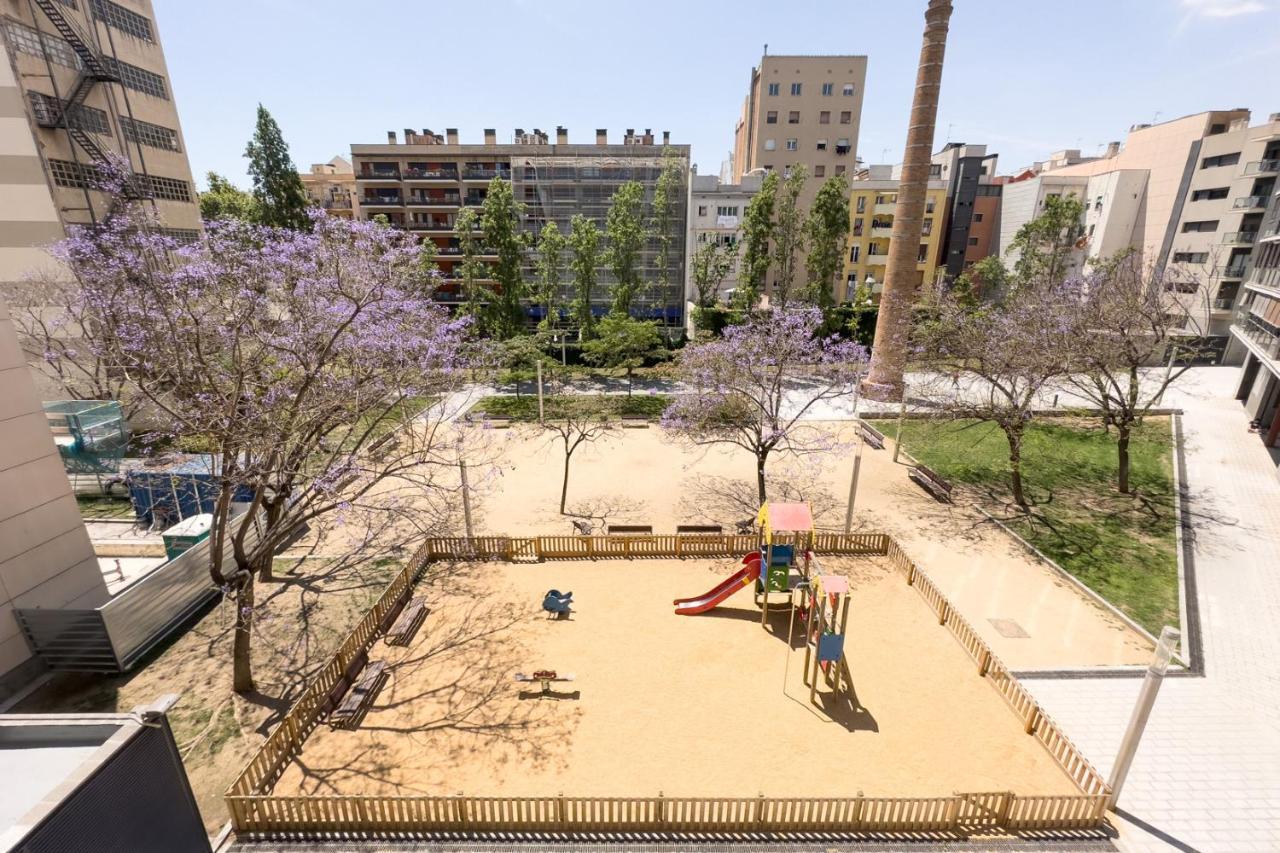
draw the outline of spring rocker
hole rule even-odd
[[[761,570],[755,586],[755,602],[762,610],[761,625],[767,625],[771,592],[783,592],[791,605],[793,587],[797,586],[797,582],[809,579],[814,530],[811,508],[808,503],[775,503],[764,502],[756,519],[760,529],[760,542]],[[798,575],[793,576],[792,568],[799,569]]]

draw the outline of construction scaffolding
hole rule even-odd
[[[117,474],[130,437],[120,403],[115,401],[85,401],[70,400],[43,402],[45,414],[68,475],[87,474],[92,475]]]

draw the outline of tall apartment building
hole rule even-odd
[[[892,177],[892,165],[873,165],[860,171],[851,183],[850,209],[850,223],[844,270],[845,292],[835,294],[838,301],[850,301],[859,285],[865,285],[871,296],[877,302],[883,289],[900,180]],[[928,186],[916,266],[919,285],[931,285],[937,278],[948,213],[947,198],[947,183],[940,179],[931,179]]]
[[[666,152],[673,149],[687,181],[690,146],[672,145],[666,132],[658,142],[649,129],[639,134],[628,128],[621,144],[609,144],[607,129],[597,129],[595,144],[571,144],[565,127],[557,127],[554,143],[543,131],[517,129],[511,142],[498,144],[496,129],[485,129],[483,144],[460,144],[457,129],[447,129],[444,135],[406,130],[400,143],[394,131],[388,131],[386,144],[353,144],[352,150],[360,218],[370,219],[381,214],[392,224],[418,234],[435,244],[444,281],[439,297],[445,303],[459,303],[459,245],[454,230],[459,209],[483,204],[489,182],[496,177],[512,182],[515,200],[525,206],[521,228],[535,240],[548,222],[555,222],[562,234],[567,234],[574,214],[586,215],[603,231],[612,196],[624,182],[638,181],[644,189],[647,218]],[[675,192],[667,287],[660,287],[656,262],[659,246],[652,236],[642,251],[641,270],[645,284],[632,313],[676,328],[684,324],[685,257],[687,185],[682,183]],[[601,315],[608,311],[613,276],[601,258],[591,310]],[[527,253],[526,279],[534,277],[535,252]],[[562,294],[566,301],[573,297],[567,273]]]
[[[161,225],[179,236],[194,236],[201,227],[197,200],[151,0],[0,0],[0,15],[7,55],[3,64],[11,70],[19,95],[0,104],[4,133],[34,137],[42,170],[41,186],[32,184],[28,194],[51,197],[58,217],[39,226],[3,230],[8,244],[42,245],[62,237],[66,224],[95,222],[105,214],[110,200],[92,188],[98,166],[111,156],[123,158],[136,174],[126,192],[154,203]],[[0,208],[0,222],[24,218],[21,208]]]
[[[1230,327],[1227,361],[1233,363],[1238,360],[1243,364],[1236,394],[1253,420],[1258,423],[1265,445],[1274,447],[1280,439],[1280,188],[1272,183],[1266,197],[1266,206],[1254,232],[1252,265],[1236,303],[1234,319]],[[1255,174],[1280,172],[1280,161],[1258,163]]]
[[[947,200],[946,231],[942,241],[941,266],[947,278],[953,280],[980,259],[999,252],[999,228],[1002,182],[997,176],[998,154],[987,154],[986,145],[967,145],[963,143],[949,143],[932,157],[932,176],[945,183]]]
[[[356,183],[352,163],[341,156],[336,156],[325,163],[312,164],[308,172],[300,172],[299,176],[310,203],[325,210],[330,215],[349,219],[355,217],[358,206],[356,199]]]
[[[746,175],[737,183],[723,183],[717,175],[692,175],[690,182],[686,268],[686,299],[691,304],[696,303],[697,291],[693,277],[692,255],[702,246],[712,242],[727,246],[737,246],[741,240],[743,219],[747,205],[760,189],[762,177],[758,175]],[[739,251],[728,274],[720,283],[716,298],[727,302],[738,287],[741,256]]]

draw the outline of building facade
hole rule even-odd
[[[760,189],[762,178],[759,174],[745,176],[737,183],[722,183],[719,177],[714,175],[691,175],[688,214],[687,256],[685,262],[687,312],[697,303],[698,294],[693,272],[693,256],[703,246],[713,242],[733,248],[735,252],[732,267],[719,285],[714,299],[726,304],[739,286],[740,246],[743,218],[747,205]]]
[[[852,182],[849,207],[850,223],[844,270],[845,293],[835,295],[838,301],[851,301],[859,285],[863,285],[872,300],[878,302],[884,283],[897,199],[899,181],[891,177],[894,167],[887,165],[873,165],[859,172]],[[929,181],[916,266],[919,285],[932,285],[937,279],[947,221],[947,183],[940,179]]]
[[[1253,261],[1236,303],[1227,354],[1228,361],[1240,361],[1242,365],[1236,395],[1242,402],[1266,445],[1273,448],[1280,439],[1280,193],[1273,184],[1253,244]]]
[[[330,215],[349,219],[354,217],[358,218],[358,207],[355,176],[351,162],[340,156],[336,156],[329,161],[311,165],[309,172],[300,172],[299,176],[309,201],[314,206],[322,208]]]
[[[525,205],[521,225],[534,245],[547,222],[555,222],[562,234],[568,235],[572,216],[580,214],[593,221],[603,233],[613,194],[627,181],[638,181],[644,189],[646,222],[650,216],[653,197],[668,151],[674,151],[683,177],[673,196],[672,229],[666,287],[660,286],[657,239],[651,234],[640,256],[644,285],[632,313],[674,328],[684,325],[685,251],[690,146],[670,144],[668,133],[658,142],[650,131],[639,134],[628,128],[621,144],[609,144],[607,129],[597,129],[595,144],[569,144],[567,128],[559,127],[554,141],[538,129],[529,134],[517,128],[511,142],[498,143],[495,129],[485,129],[483,144],[461,144],[454,128],[443,134],[406,130],[402,144],[392,130],[385,144],[351,146],[360,218],[383,216],[393,225],[420,235],[435,244],[444,284],[438,295],[443,303],[456,305],[463,299],[459,289],[460,248],[455,229],[458,211],[483,204],[489,182],[497,177],[511,182],[516,202]],[[593,312],[602,316],[610,307],[613,278],[602,257],[591,302]],[[536,255],[531,249],[526,258],[526,280],[532,280]],[[564,302],[573,298],[567,272],[562,293]],[[484,260],[497,260],[495,255],[481,255]]]
[[[16,82],[18,98],[0,105],[4,117],[22,121],[8,125],[4,133],[25,133],[34,139],[42,167],[43,179],[58,215],[57,224],[21,232],[5,229],[9,241],[24,239],[30,245],[42,245],[61,237],[67,224],[96,222],[105,215],[111,200],[94,189],[99,167],[110,158],[123,158],[134,172],[125,193],[154,205],[161,226],[180,237],[194,237],[201,227],[197,199],[151,0],[0,0],[0,19],[8,54],[4,63]],[[0,221],[12,219],[19,211],[0,209]]]
[[[953,280],[979,260],[999,252],[999,225],[1002,181],[997,178],[998,154],[987,154],[986,145],[967,145],[963,143],[950,143],[932,157],[934,176],[945,183],[947,200],[946,231],[942,241],[941,265],[946,278]]]

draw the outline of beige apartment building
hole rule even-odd
[[[151,0],[0,0],[0,23],[7,48],[5,66],[12,71],[19,92],[0,107],[3,117],[22,121],[5,123],[5,133],[26,133],[34,139],[60,225],[98,221],[105,213],[110,200],[91,188],[98,165],[111,155],[126,158],[136,175],[128,191],[154,204],[162,226],[180,237],[194,237],[200,227],[198,204]],[[35,233],[6,232],[9,243],[25,239],[29,245],[42,245],[62,235],[58,228]],[[0,221],[17,217],[16,212],[0,209]]]
[[[324,209],[330,215],[345,218],[358,218],[358,203],[356,199],[356,180],[351,162],[340,156],[336,156],[326,163],[312,164],[309,172],[298,173],[311,205]]]
[[[535,245],[542,228],[551,221],[567,236],[573,215],[580,214],[593,221],[602,233],[600,250],[605,249],[605,218],[615,192],[624,182],[637,181],[643,188],[647,218],[667,151],[674,151],[687,182],[690,146],[671,144],[665,131],[659,141],[648,128],[641,133],[627,128],[620,145],[609,143],[607,129],[596,129],[594,143],[569,143],[569,129],[557,126],[554,138],[538,129],[529,132],[517,127],[509,140],[499,143],[496,129],[484,129],[482,143],[461,143],[457,129],[448,128],[444,134],[406,129],[401,142],[391,130],[384,144],[353,144],[351,148],[360,218],[384,217],[392,225],[409,231],[434,244],[443,281],[436,298],[443,303],[455,306],[463,301],[460,285],[461,247],[454,227],[461,208],[482,206],[491,181],[496,177],[511,183],[515,200],[524,206],[521,229]],[[658,241],[652,235],[641,251],[640,271],[644,287],[634,303],[633,314],[674,329],[684,325],[685,259],[687,184],[682,183],[675,194],[667,285],[660,287],[657,267]],[[600,317],[609,310],[613,277],[602,256],[591,301],[592,311]],[[534,280],[536,253],[530,249],[525,258],[525,280]],[[567,271],[560,291],[564,305],[573,297]],[[538,306],[530,306],[529,323],[541,320]],[[496,261],[496,254],[481,254],[485,262]]]
[[[723,303],[729,302],[739,285],[742,228],[746,207],[760,189],[762,178],[758,175],[744,176],[739,183],[723,183],[717,175],[692,175],[690,182],[686,268],[687,285],[686,290],[687,309],[690,313],[697,300],[697,290],[693,273],[693,256],[702,246],[713,242],[733,249],[734,253],[732,267],[717,288],[716,299]]]

